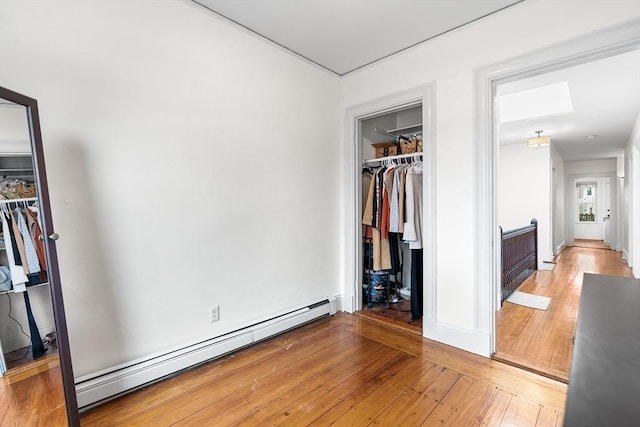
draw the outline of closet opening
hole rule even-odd
[[[360,147],[356,162],[360,172],[360,208],[357,216],[360,220],[356,244],[360,245],[356,262],[356,311],[360,315],[422,335],[424,267],[423,242],[424,217],[423,152],[423,108],[421,102],[401,106],[389,111],[375,113],[357,120],[356,144]]]

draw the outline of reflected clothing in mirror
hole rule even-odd
[[[42,283],[41,279],[46,280],[46,275],[42,269],[38,254],[25,214],[17,207],[12,211],[6,209],[4,204],[2,212],[2,234],[4,239],[9,265],[5,271],[9,272],[9,278],[14,291],[23,293],[30,332],[33,359],[43,356],[46,352],[31,306],[26,288],[27,284],[31,285]]]
[[[36,219],[36,214],[29,208],[21,209],[17,207],[12,211],[6,210],[3,205],[1,226],[7,252],[7,257],[13,289],[18,292],[23,290],[28,286],[44,283],[47,281],[46,268],[46,259],[41,229]]]
[[[40,334],[39,329],[35,320],[31,307],[29,297],[27,291],[23,292],[25,303],[30,333],[31,338],[32,350],[32,354],[34,360],[42,356],[46,353],[46,350]]]

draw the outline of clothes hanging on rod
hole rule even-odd
[[[12,286],[14,292],[24,292],[27,286],[31,286],[47,282],[46,265],[46,258],[42,233],[37,214],[37,207],[32,200],[13,201],[4,199],[0,204],[0,222],[2,238],[4,241]]]
[[[6,254],[8,261],[12,287],[15,292],[22,292],[26,290],[26,283],[28,282],[28,278],[22,267],[22,263],[17,250],[17,245],[15,236],[12,232],[12,228],[9,226],[10,222],[5,211],[0,212],[2,223],[2,231]]]
[[[412,311],[412,321],[422,317],[422,302],[417,300],[422,296],[422,213],[423,209],[422,194],[422,170],[421,153],[416,153],[409,156],[396,156],[392,159],[387,158],[369,160],[364,163],[371,165],[377,162],[382,163],[370,173],[369,187],[363,186],[363,194],[366,189],[362,221],[365,228],[363,236],[371,236],[372,246],[372,271],[387,271],[391,274],[398,275],[403,271],[402,243],[408,245],[412,252],[411,261],[415,260],[411,265]],[[413,252],[419,250],[419,255]]]
[[[373,177],[370,182],[364,207],[362,223],[372,228],[374,251],[373,270],[386,270],[391,268],[389,240],[389,232],[402,233],[402,241],[409,242],[412,249],[420,249],[422,245],[422,162],[418,160],[405,164],[397,164],[392,161],[384,159],[382,166],[374,170]],[[414,155],[415,160],[419,157]]]

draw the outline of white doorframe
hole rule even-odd
[[[343,241],[345,257],[344,276],[344,289],[343,310],[351,313],[362,308],[362,294],[361,273],[358,268],[362,257],[361,196],[361,162],[362,154],[361,121],[410,106],[422,105],[423,123],[423,198],[424,202],[423,223],[424,282],[423,287],[423,335],[427,336],[430,324],[435,323],[436,315],[436,234],[435,221],[436,215],[435,176],[435,82],[351,107],[346,110],[345,123],[345,220]]]
[[[497,139],[496,89],[497,85],[585,63],[638,49],[640,42],[640,20],[636,19],[632,21],[607,28],[506,61],[479,69],[474,70],[474,107],[475,207],[476,216],[475,229],[475,263],[476,325],[479,330],[486,331],[489,337],[488,356],[496,351],[495,328],[496,296],[499,273],[497,269],[499,233],[496,221],[496,195],[497,157],[498,137]]]
[[[631,149],[630,158],[631,163],[630,168],[632,177],[630,200],[629,231],[629,245],[632,270],[634,277],[640,278],[640,190],[640,138]]]
[[[615,174],[613,178],[605,179],[603,182],[603,195],[602,200],[603,204],[602,208],[603,228],[603,240],[606,245],[608,245],[615,250],[616,244],[613,231],[614,229],[612,221],[616,222],[615,219],[611,217],[611,209],[613,205],[613,195],[616,187],[612,187],[612,182],[615,182]],[[614,225],[618,227],[618,224]]]
[[[551,235],[552,253],[554,256],[559,254],[556,253],[557,243],[556,244],[557,237],[557,232],[556,228],[558,219],[557,216],[557,183],[558,177],[557,166],[555,162],[551,159],[551,199],[550,203],[551,209],[551,223],[550,225]]]

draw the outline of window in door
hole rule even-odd
[[[595,222],[596,204],[596,183],[582,183],[577,185],[577,194],[578,198],[577,202],[578,222]]]

